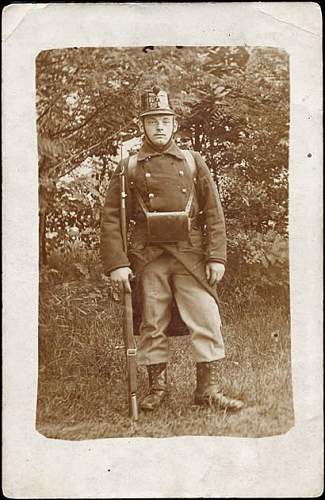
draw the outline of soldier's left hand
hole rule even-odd
[[[220,282],[223,276],[225,271],[225,266],[221,263],[215,262],[211,262],[206,264],[206,277],[208,282],[210,286],[214,286],[216,283]]]

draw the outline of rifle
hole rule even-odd
[[[123,332],[124,336],[126,357],[128,385],[129,416],[134,420],[138,420],[137,391],[137,376],[136,353],[136,344],[133,331],[133,319],[132,298],[132,294],[123,287],[122,294],[123,294],[124,310]],[[126,204],[125,200],[127,196],[126,191],[125,166],[124,168],[123,166],[120,175],[120,192],[121,196],[120,205],[120,211],[121,231],[124,251],[127,255],[127,233],[126,210]]]

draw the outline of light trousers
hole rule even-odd
[[[221,359],[226,355],[221,330],[221,321],[218,306],[215,300],[201,284],[189,272],[176,258],[166,252],[150,263],[145,266],[141,275],[140,282],[142,297],[142,321],[140,327],[140,337],[137,355],[137,362],[141,365],[145,365],[161,363],[167,363],[169,358],[168,339],[165,333],[171,319],[171,307],[173,295],[177,304],[180,315],[189,330],[193,357],[196,362],[207,362]]]

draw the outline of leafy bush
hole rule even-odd
[[[270,307],[284,309],[287,313],[289,306],[289,274],[288,241],[287,237],[279,234],[275,230],[270,230],[265,234],[255,231],[240,233],[228,243],[228,261],[225,275],[219,287],[219,293],[224,313],[231,318],[249,314],[256,308],[266,308]]]
[[[97,281],[102,279],[103,273],[98,250],[90,249],[87,244],[79,239],[72,241],[68,241],[58,250],[53,250],[46,266],[42,266],[40,272],[40,284],[55,284],[77,280],[88,280]]]

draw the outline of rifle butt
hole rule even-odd
[[[136,394],[132,394],[130,395],[129,404],[129,416],[135,421],[139,420],[138,419],[138,409],[137,398]]]

